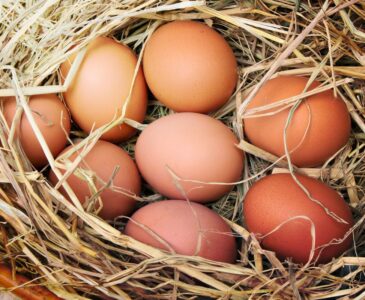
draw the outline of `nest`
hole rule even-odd
[[[16,95],[23,111],[28,112],[27,96],[42,93],[61,93],[66,90],[70,79],[62,85],[58,70],[60,65],[72,51],[78,51],[97,36],[110,36],[128,45],[140,54],[146,40],[159,24],[176,19],[201,19],[225,36],[237,57],[240,75],[236,90],[229,102],[212,116],[223,121],[234,130],[247,157],[243,179],[229,195],[209,206],[226,218],[240,243],[239,256],[236,264],[217,263],[197,257],[190,257],[168,254],[134,240],[122,234],[125,218],[106,223],[91,212],[73,205],[46,181],[47,170],[40,172],[32,168],[13,134],[0,114],[1,133],[0,166],[0,258],[34,279],[29,284],[42,284],[64,299],[97,299],[106,296],[116,299],[360,299],[365,299],[364,269],[365,265],[365,109],[365,51],[365,33],[360,27],[364,25],[365,3],[357,0],[311,1],[268,0],[250,1],[223,0],[219,1],[129,1],[77,0],[19,1],[11,0],[0,3],[0,97]],[[242,225],[242,200],[250,185],[263,175],[278,172],[292,172],[294,167],[280,159],[257,148],[244,140],[241,121],[247,103],[266,80],[279,74],[292,74],[310,76],[324,82],[327,89],[333,88],[345,101],[352,118],[352,134],[347,145],[321,168],[301,169],[296,171],[321,179],[342,194],[351,207],[356,223],[353,229],[354,247],[342,256],[325,265],[318,266],[310,265],[301,266],[278,260],[273,253],[262,249],[255,239]],[[141,130],[144,125],[134,123],[121,117],[105,127],[97,130],[83,140],[90,146],[111,126],[125,121]],[[146,124],[169,113],[168,109],[150,100]],[[55,169],[62,166],[62,162],[54,160],[40,134],[39,139],[47,155],[50,168]],[[146,190],[140,199],[142,204],[162,198]],[[133,156],[135,138],[120,145]],[[83,136],[79,131],[73,130],[71,138]]]

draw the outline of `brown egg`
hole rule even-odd
[[[168,107],[179,112],[194,112],[207,113],[218,109],[228,101],[235,87],[237,80],[237,63],[232,50],[229,45],[220,34],[203,23],[192,21],[174,21],[161,26],[151,37],[146,45],[143,60],[144,72],[148,86],[156,98]]]
[[[200,204],[179,200],[167,200],[149,204],[136,211],[132,216],[125,229],[125,233],[133,238],[151,246],[169,251],[174,250],[177,254],[188,255],[196,255],[208,259],[222,262],[233,263],[236,258],[236,244],[231,230],[227,223],[215,212]]]
[[[351,128],[350,117],[348,111],[344,102],[339,98],[334,97],[332,89],[309,97],[296,109],[287,131],[287,143],[289,151],[293,151],[290,156],[293,163],[300,167],[308,167],[317,166],[322,164],[346,144],[349,138]],[[280,112],[270,116],[248,118],[244,120],[244,127],[245,133],[250,141],[255,145],[279,157],[285,154],[284,145],[284,128],[290,111],[290,107]],[[266,105],[291,97],[301,94],[309,78],[293,76],[281,76],[267,81],[253,99],[247,108],[255,108]],[[311,90],[320,85],[319,81],[314,81],[308,90]],[[271,112],[278,109],[271,109]],[[262,113],[270,112],[269,110]]]
[[[116,168],[119,168],[112,181],[111,187],[104,190],[100,195],[104,206],[99,214],[104,219],[111,219],[123,215],[129,215],[135,207],[136,202],[132,196],[139,195],[141,187],[141,182],[139,173],[135,164],[129,155],[121,148],[111,143],[104,141],[98,141],[92,149],[84,158],[82,162],[79,166],[83,169],[93,171],[96,177],[96,185],[98,189],[103,188],[107,182],[109,182],[113,175]],[[73,174],[68,177],[67,182],[75,193],[81,203],[83,203],[92,196],[88,183]],[[55,185],[59,181],[53,172],[50,172],[49,179],[51,183]],[[78,154],[74,153],[69,159],[74,162]],[[71,145],[60,154],[62,154],[69,150]],[[65,191],[61,189],[62,193],[67,196]]]
[[[65,147],[67,142],[67,138],[70,131],[70,120],[68,112],[66,108],[59,98],[54,94],[47,94],[45,95],[35,95],[30,97],[29,102],[29,106],[33,113],[33,117],[43,136],[53,156],[57,156]],[[37,168],[43,168],[48,162],[48,161],[36,136],[25,114],[23,113],[16,132],[25,153],[32,164]],[[3,101],[2,101],[4,116],[9,126],[11,126],[17,107],[15,98],[11,97]]]
[[[110,122],[117,116],[121,116],[123,105],[125,104],[130,91],[137,62],[136,56],[130,48],[106,37],[98,37],[89,44],[85,55],[76,75],[67,91],[64,94],[67,104],[70,109],[73,119],[85,132],[90,133],[90,131]],[[130,100],[126,112],[126,117],[139,122],[143,121],[145,116],[147,104],[147,93],[146,86],[142,70],[140,69],[136,78]],[[102,139],[114,142],[118,142],[123,141],[135,134],[136,130],[128,125],[124,124],[115,127],[111,129],[102,136]],[[72,54],[69,59],[62,64],[61,69],[62,80],[65,79],[76,56]]]
[[[233,185],[205,184],[209,182],[220,183],[231,183],[239,180],[243,169],[243,152],[236,147],[238,140],[229,128],[219,121],[206,115],[194,113],[178,113],[158,119],[148,126],[138,138],[135,149],[136,161],[142,175],[149,184],[160,193],[172,199],[187,199],[198,202],[206,202],[217,200],[232,189]],[[185,180],[196,180],[201,182],[192,182],[175,180],[173,174]]]
[[[307,189],[312,197],[337,216],[347,222],[347,224],[341,223],[336,220],[325,212],[324,208],[310,199],[294,180],[290,174],[276,174],[265,177],[254,184],[245,196],[243,209],[244,221],[250,231],[264,238],[261,241],[264,248],[274,251],[282,259],[289,258],[298,263],[306,263],[309,259],[312,247],[311,223],[315,230],[315,250],[313,259],[320,263],[325,263],[338,256],[351,247],[352,237],[347,238],[341,243],[337,243],[336,239],[342,239],[353,225],[352,215],[348,205],[337,192],[318,180],[297,174],[296,175],[301,184]],[[327,246],[331,241],[335,243]]]

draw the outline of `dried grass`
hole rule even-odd
[[[69,0],[19,1],[11,0],[0,3],[0,97],[16,95],[19,103],[18,115],[25,113],[30,120],[49,161],[50,168],[54,170],[73,201],[73,205],[48,184],[42,174],[32,169],[13,135],[16,122],[9,129],[0,113],[1,138],[0,165],[0,258],[33,276],[36,282],[45,285],[63,299],[88,299],[94,296],[107,295],[114,299],[196,299],[200,296],[222,299],[364,299],[365,295],[365,216],[365,97],[364,93],[365,65],[365,35],[362,28],[365,17],[365,4],[361,1],[291,1],[287,0],[235,1],[133,1]],[[77,62],[62,86],[57,69],[69,54],[80,50],[97,35],[109,35],[125,43],[140,53],[147,38],[160,23],[176,19],[202,19],[224,35],[234,50],[240,66],[240,76],[235,93],[226,105],[212,115],[229,125],[241,139],[238,147],[244,150],[247,156],[243,178],[230,194],[210,206],[225,217],[241,244],[239,261],[233,265],[213,262],[196,257],[170,255],[136,241],[122,234],[124,219],[108,224],[83,208],[64,180],[82,158],[71,165],[65,160],[54,160],[34,121],[27,102],[28,95],[54,92],[60,93],[66,90],[78,66]],[[353,233],[355,246],[343,256],[323,266],[297,266],[289,262],[281,263],[272,252],[261,249],[257,240],[242,225],[241,207],[243,197],[252,183],[265,174],[290,171],[303,173],[321,179],[343,194],[351,205],[356,222]],[[259,87],[269,78],[282,74],[309,75],[324,82],[317,90],[332,89],[343,97],[351,114],[353,126],[350,142],[321,168],[298,169],[282,158],[278,158],[250,144],[243,139],[242,118],[264,113],[269,107],[254,111],[245,109]],[[141,130],[146,126],[126,119],[122,116],[110,124],[96,130],[78,145],[82,155],[86,154],[104,131],[118,123],[125,122]],[[171,112],[155,101],[150,101],[146,124]],[[146,189],[140,202],[158,200],[162,197]],[[121,146],[133,156],[135,138]],[[293,107],[299,98],[282,100],[284,107]],[[66,168],[69,172],[62,176],[58,168]],[[82,133],[75,131],[72,137],[85,137]],[[92,183],[88,175],[81,172],[81,176]],[[82,50],[76,60],[82,62]]]

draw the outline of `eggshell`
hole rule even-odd
[[[55,94],[47,94],[43,95],[35,95],[30,97],[29,102],[29,106],[32,111],[34,119],[42,134],[53,156],[57,156],[65,147],[67,142],[67,138],[70,131],[70,118],[67,110],[65,106]],[[17,128],[16,134],[19,139],[23,149],[30,162],[37,168],[44,167],[48,162],[44,152],[25,114],[23,113]],[[17,106],[14,96],[9,98],[2,102],[4,116],[10,128],[13,121]]]
[[[90,133],[90,131],[110,122],[122,114],[122,109],[127,100],[130,91],[137,62],[137,58],[133,51],[126,46],[106,37],[98,37],[89,44],[82,62],[71,84],[64,95],[67,104],[70,109],[73,119],[85,132]],[[139,69],[133,88],[132,94],[126,110],[126,117],[142,123],[145,116],[147,104],[147,89],[144,78],[143,71]],[[125,140],[135,134],[136,130],[128,125],[124,124],[113,127],[103,135],[102,139],[114,142],[120,142]],[[60,70],[63,81],[66,77],[77,54],[73,54],[62,65]]]
[[[198,202],[207,202],[216,200],[231,190],[234,185],[220,185],[215,183],[230,183],[238,181],[243,169],[243,152],[236,147],[238,140],[229,128],[219,121],[206,115],[194,113],[179,113],[160,118],[146,127],[138,138],[135,149],[136,162],[143,177],[155,190],[171,199],[187,199]],[[173,173],[184,180],[196,180],[201,182],[191,182],[174,179]],[[210,182],[216,184],[205,184]]]
[[[309,260],[312,244],[311,225],[312,221],[315,231],[315,246],[314,259],[319,263],[325,263],[338,256],[351,247],[352,237],[345,239],[342,243],[325,246],[335,239],[342,239],[353,225],[352,215],[348,205],[337,192],[318,180],[301,175],[295,174],[299,181],[309,192],[312,197],[333,213],[348,223],[340,223],[326,213],[322,207],[309,198],[294,180],[290,174],[276,174],[267,176],[255,183],[250,189],[245,197],[243,209],[244,221],[250,231],[260,236],[265,236],[262,240],[262,245],[267,249],[274,251],[282,259],[289,258],[298,263],[305,263]],[[300,216],[308,219],[296,218]]]
[[[111,187],[104,190],[100,195],[104,207],[98,215],[104,219],[111,219],[123,215],[129,215],[135,207],[136,202],[132,196],[139,195],[141,188],[141,182],[139,173],[137,168],[131,157],[121,148],[109,142],[99,140],[87,155],[83,159],[79,167],[80,168],[94,172],[96,181],[96,186],[100,189],[104,187],[105,183],[109,182],[113,175],[116,168],[119,168],[112,181]],[[81,203],[92,196],[88,183],[73,174],[68,177],[67,181]],[[49,175],[50,182],[54,185],[59,181],[52,170]],[[74,161],[79,154],[77,152],[70,156],[69,160]],[[70,146],[61,153],[61,155],[70,149],[73,146]],[[65,190],[62,187],[61,192],[67,197]]]
[[[349,138],[351,127],[350,117],[345,103],[339,98],[334,97],[332,89],[309,97],[296,109],[287,131],[287,141],[288,149],[292,152],[290,156],[293,164],[302,167],[308,167],[317,166],[322,164],[346,144]],[[279,157],[285,154],[284,145],[284,128],[290,112],[290,107],[280,112],[269,116],[250,118],[244,119],[244,127],[245,133],[250,141],[255,145]],[[273,103],[291,97],[301,94],[308,82],[308,78],[293,76],[280,76],[266,82],[253,99],[248,108],[255,108]],[[309,91],[320,85],[320,82],[316,81],[311,84]],[[276,111],[277,108],[263,112],[264,113]]]
[[[144,72],[148,86],[156,98],[168,107],[179,112],[195,112],[206,113],[216,110],[228,101],[235,87],[237,80],[237,63],[233,52],[229,45],[221,35],[213,29],[203,23],[192,21],[175,21],[163,25],[154,32],[146,45],[143,60]]]
[[[132,216],[125,229],[125,233],[135,239],[152,246],[169,251],[172,249],[178,254],[187,255],[196,255],[208,259],[222,262],[233,263],[236,257],[236,244],[230,228],[226,222],[215,212],[200,204],[179,200],[168,200],[149,204],[136,211]]]

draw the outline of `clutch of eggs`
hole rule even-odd
[[[146,205],[135,212],[126,226],[125,233],[138,240],[164,250],[185,255],[195,255],[214,260],[233,263],[236,257],[236,245],[229,226],[219,215],[201,204],[217,200],[229,192],[242,175],[244,160],[243,152],[236,147],[238,140],[230,129],[220,121],[204,114],[218,109],[228,101],[234,90],[237,80],[237,63],[233,52],[224,37],[204,23],[192,21],[176,21],[160,26],[147,42],[142,61],[144,67],[137,70],[137,57],[132,50],[110,38],[98,37],[89,43],[81,63],[64,97],[74,122],[87,133],[108,123],[121,115],[125,108],[125,117],[143,123],[147,107],[147,84],[154,96],[162,103],[178,113],[163,117],[149,124],[138,137],[135,149],[136,164],[126,152],[114,144],[124,141],[134,135],[137,130],[125,124],[115,126],[105,133],[81,162],[79,167],[92,173],[97,191],[91,191],[89,184],[74,174],[68,177],[67,182],[81,203],[93,201],[98,194],[101,200],[100,217],[108,220],[132,213],[141,190],[141,180],[139,172],[154,190],[170,199]],[[258,236],[264,248],[275,251],[281,259],[289,258],[298,263],[304,263],[311,259],[315,262],[324,263],[340,255],[351,246],[351,237],[345,237],[353,223],[350,209],[340,195],[319,181],[297,174],[297,179],[317,201],[309,198],[289,174],[269,175],[256,182],[247,193],[243,203],[244,222],[249,230]],[[292,162],[299,167],[308,167],[321,165],[347,143],[351,129],[350,118],[345,103],[330,90],[307,97],[295,111],[288,126],[286,141]],[[60,154],[66,144],[70,126],[70,118],[65,107],[56,95],[31,96],[29,103],[37,123],[53,155],[64,155],[74,146],[70,146]],[[277,156],[284,156],[284,131],[291,109],[279,105],[279,113],[275,108],[264,111],[262,116],[243,119],[244,130],[247,137],[253,144]],[[249,104],[247,109],[256,109],[301,94],[308,83],[308,78],[293,76],[280,76],[265,83]],[[47,160],[24,115],[16,133],[29,160],[37,167],[45,166]],[[16,107],[15,99],[2,102],[4,115],[10,126]],[[78,53],[74,53],[62,65],[60,70],[62,81],[67,77]],[[56,185],[59,179],[50,171],[49,180]],[[319,82],[315,81],[308,87],[309,91],[319,86]],[[80,153],[76,152],[68,158],[72,163]],[[338,221],[326,211],[325,207],[344,222]],[[104,188],[109,179],[112,185]],[[336,245],[330,242],[341,239]],[[65,190],[60,191],[67,197]]]

